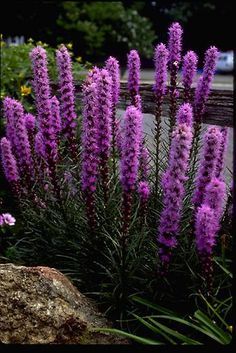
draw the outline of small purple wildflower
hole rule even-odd
[[[59,102],[55,95],[51,99],[51,108],[52,120],[52,124],[54,131],[57,136],[60,134],[62,128],[61,124],[60,109]]]
[[[35,116],[29,113],[25,114],[25,124],[28,131],[28,132],[33,133],[36,127],[36,120]]]
[[[180,124],[186,124],[191,127],[192,127],[193,119],[193,112],[192,107],[189,103],[185,103],[181,105],[177,113],[177,123]]]
[[[2,218],[2,222],[4,223],[1,224],[1,220],[0,222],[0,225],[3,225],[5,224],[10,226],[14,226],[16,221],[16,219],[9,213],[2,213],[4,214],[0,215],[0,218]]]

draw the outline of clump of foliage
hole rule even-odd
[[[140,58],[137,50],[131,50],[128,56],[128,91],[131,104],[127,107],[122,121],[118,115],[117,108],[120,86],[118,61],[112,57],[108,58],[104,69],[95,67],[89,71],[82,87],[82,111],[76,114],[76,99],[70,54],[64,44],[56,50],[56,64],[59,77],[57,91],[53,91],[50,83],[46,50],[41,46],[34,47],[29,55],[32,63],[34,96],[36,105],[35,116],[26,111],[19,100],[5,97],[3,105],[6,122],[6,137],[1,138],[1,157],[5,176],[12,190],[20,215],[22,236],[17,238],[14,234],[4,244],[2,259],[29,265],[46,265],[56,267],[72,278],[81,290],[95,297],[106,314],[129,329],[136,330],[137,326],[125,321],[134,315],[138,308],[133,299],[134,293],[168,307],[172,312],[168,320],[173,321],[175,307],[184,304],[184,314],[194,312],[196,294],[200,291],[211,307],[222,304],[225,311],[224,320],[233,320],[230,316],[231,285],[230,266],[232,233],[229,224],[232,190],[227,188],[224,178],[224,158],[227,145],[227,129],[210,126],[202,136],[202,123],[213,77],[218,50],[212,46],[205,52],[205,66],[195,91],[191,88],[196,69],[196,55],[192,52],[185,57],[183,75],[183,90],[178,89],[177,72],[182,60],[182,27],[177,23],[170,25],[168,45],[161,43],[155,48],[155,84],[153,88],[153,99],[155,103],[155,130],[151,138],[154,148],[148,148],[147,139],[142,128],[142,98],[140,90]],[[155,326],[155,333],[162,330],[162,336],[169,342],[175,343],[173,330],[156,321],[151,312],[151,321],[140,321],[142,310],[137,319],[150,328]],[[170,102],[169,119],[165,119],[167,126],[162,126],[162,105],[167,94]],[[185,343],[200,343],[195,336],[185,336],[175,333],[175,337]],[[204,321],[204,331],[210,320],[197,311],[197,320]],[[222,343],[228,343],[229,335],[225,334]],[[168,69],[170,73],[170,86],[167,85]],[[228,238],[228,245],[223,239],[222,234]],[[164,139],[159,138],[164,132]]]
[[[118,44],[119,52],[128,50],[135,47],[144,57],[151,57],[152,53],[152,44],[156,37],[150,21],[146,18],[140,15],[136,9],[132,8],[126,8],[122,2],[107,2],[78,3],[69,1],[62,3],[63,10],[57,21],[58,25],[65,30],[69,38],[77,36],[80,42],[79,45],[84,47],[87,55],[104,55],[105,47],[114,51]]]

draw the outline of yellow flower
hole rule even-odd
[[[82,62],[82,57],[80,56],[79,55],[76,59],[76,60],[78,63]]]
[[[233,330],[233,326],[228,326],[227,328],[232,334]]]
[[[26,96],[30,94],[31,94],[32,89],[30,88],[32,87],[28,87],[24,85],[22,85],[21,88],[21,94],[22,96]]]
[[[68,49],[72,49],[73,48],[73,44],[71,43],[67,43],[66,46]]]

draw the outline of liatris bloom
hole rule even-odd
[[[201,263],[202,270],[202,274],[206,280],[207,284],[207,288],[211,291],[212,285],[212,275],[213,271],[212,262],[212,251],[215,244],[217,232],[219,227],[219,224],[214,211],[211,207],[206,204],[204,204],[198,208],[196,215],[195,229],[196,241],[196,245],[199,256]]]
[[[182,79],[184,90],[184,100],[188,103],[191,99],[191,88],[195,74],[196,75],[198,58],[194,51],[188,51],[183,58],[183,64]]]
[[[112,104],[112,135],[113,155],[113,165],[114,173],[116,168],[115,160],[115,156],[116,136],[116,124],[117,126],[116,117],[116,106],[118,102],[119,98],[120,84],[120,80],[119,63],[116,59],[110,56],[106,62],[106,66],[105,67],[109,74],[111,78],[112,84],[111,88]]]
[[[171,257],[172,249],[177,246],[177,241],[176,237],[179,231],[179,225],[181,214],[182,202],[185,192],[184,183],[187,179],[186,175],[188,168],[188,164],[192,140],[191,124],[179,123],[176,127],[172,134],[172,138],[169,161],[169,165],[162,178],[163,194],[163,199],[164,207],[161,213],[157,239],[160,245],[159,255],[160,255],[161,264],[163,273],[167,270]]]
[[[38,112],[39,120],[39,125],[42,135],[45,146],[45,155],[49,170],[49,176],[50,176],[56,192],[59,197],[59,189],[57,184],[56,169],[56,164],[58,157],[58,152],[55,132],[53,126],[52,116],[51,109],[51,96],[47,66],[47,60],[46,51],[42,47],[38,46],[31,51],[30,56],[32,61],[32,65],[34,76],[33,86],[35,91],[36,99],[36,104]]]
[[[205,109],[205,105],[209,95],[210,90],[210,86],[213,80],[215,68],[216,66],[216,61],[219,53],[217,48],[213,46],[206,51],[204,60],[204,64],[203,73],[199,80],[195,93],[194,108],[195,120],[197,124],[200,124],[202,119],[203,114]]]
[[[119,62],[113,57],[110,56],[106,62],[105,68],[108,72],[112,80],[112,87],[111,91],[112,99],[113,106],[115,107],[118,102],[119,98],[120,84]]]
[[[134,106],[141,111],[142,111],[142,100],[140,95],[138,93],[134,98]]]
[[[164,95],[166,91],[167,75],[167,71],[168,57],[169,53],[166,47],[163,43],[161,43],[156,46],[155,51],[155,55],[154,59],[155,63],[155,83],[153,88],[157,99],[160,103],[162,102]]]
[[[224,165],[224,160],[227,148],[228,138],[228,129],[226,128],[221,128],[220,132],[221,132],[222,137],[220,142],[218,158],[217,157],[216,167],[215,171],[216,169],[215,175],[217,178],[221,177]]]
[[[168,30],[169,36],[168,43],[169,57],[170,79],[170,87],[169,91],[170,95],[170,125],[169,138],[171,141],[171,133],[175,124],[175,118],[177,106],[176,104],[177,92],[177,75],[181,59],[182,41],[182,36],[183,30],[179,23],[176,22],[171,25]]]
[[[61,125],[60,108],[58,98],[57,100],[56,96],[53,96],[51,99],[51,108],[52,120],[52,124],[54,131],[57,136],[60,134],[62,128]]]
[[[17,151],[16,149],[17,154],[19,167],[22,174],[26,178],[26,182],[29,188],[32,180],[33,170],[33,162],[28,134],[26,126],[26,122],[23,107],[21,103],[15,100],[12,100],[12,113],[14,117],[15,125],[15,130],[17,145]]]
[[[147,148],[145,146],[143,141],[143,144],[141,145],[140,154],[140,176],[141,180],[147,180],[149,176],[150,172],[149,160],[150,158],[149,152]]]
[[[76,140],[76,120],[74,86],[72,72],[72,65],[70,55],[66,47],[63,44],[56,53],[57,64],[59,73],[59,83],[60,99],[61,107],[60,105],[63,132],[68,139],[69,145],[73,156],[76,157],[77,152]]]
[[[203,203],[207,205],[212,208],[212,209],[215,213],[217,219],[220,219],[222,215],[226,196],[226,187],[225,182],[217,178],[213,177],[206,187],[205,192]]]
[[[35,137],[35,144],[34,146],[36,154],[41,158],[45,160],[46,154],[44,141],[43,143],[43,136],[41,132],[40,131],[38,132],[37,133]]]
[[[133,106],[129,106],[126,110],[124,117],[123,139],[121,159],[120,170],[120,178],[123,191],[123,208],[124,222],[123,231],[124,237],[127,233],[130,220],[132,197],[132,193],[135,189],[136,183],[138,176],[139,161],[141,136],[141,113],[138,109]]]
[[[4,136],[1,140],[1,155],[2,163],[6,179],[7,179],[16,195],[19,196],[19,181],[20,179],[16,162],[14,155],[12,153],[11,144],[9,140],[5,137]]]
[[[29,113],[28,113],[26,114],[25,115],[25,124],[28,131],[28,132],[32,132],[33,133],[36,127],[36,121],[35,116]]]
[[[5,97],[3,101],[4,116],[6,117],[6,123],[7,121],[6,128],[6,136],[7,138],[10,142],[12,147],[12,151],[15,153],[16,153],[17,145],[15,129],[15,123],[13,114],[12,109],[13,104],[14,100],[8,97]]]
[[[150,193],[150,188],[148,182],[144,181],[140,181],[142,182],[139,182],[138,188],[138,192],[140,196],[141,200],[145,201],[145,202],[149,199]]]
[[[195,190],[193,196],[192,201],[195,206],[195,209],[201,205],[203,201],[206,186],[214,175],[215,171],[216,164],[219,152],[219,147],[221,138],[221,134],[219,129],[211,125],[208,129],[204,137],[204,142],[203,144],[199,170],[197,176],[195,183]]]
[[[88,77],[83,87],[83,110],[82,133],[82,156],[81,179],[82,189],[84,193],[86,201],[87,215],[90,226],[92,231],[96,225],[96,217],[95,206],[94,193],[96,189],[96,185],[98,176],[99,159],[98,150],[98,112],[97,108],[98,104],[97,89],[97,85],[92,81],[91,77]]]
[[[96,185],[98,173],[98,167],[99,163],[98,154],[98,140],[97,142],[98,133],[97,104],[98,106],[97,89],[96,84],[91,81],[87,80],[83,87],[83,104],[82,139],[82,165],[81,174],[82,190],[92,194],[96,189]]]
[[[177,68],[181,60],[182,40],[183,29],[182,29],[181,25],[177,22],[174,23],[172,23],[168,30],[168,36],[169,34],[168,43],[169,57],[170,69],[173,64]]]
[[[157,198],[158,183],[159,167],[159,148],[160,140],[161,118],[162,108],[161,108],[163,101],[164,95],[166,91],[167,73],[168,55],[169,55],[168,51],[166,47],[163,43],[156,46],[154,59],[155,63],[155,83],[153,88],[155,96],[155,137],[156,149],[155,164],[156,168],[155,172],[156,176],[155,185],[155,194]]]
[[[128,89],[130,93],[131,103],[133,105],[135,105],[135,97],[138,93],[139,95],[140,75],[140,65],[141,67],[140,58],[138,52],[135,50],[131,50],[128,55]]]
[[[191,127],[193,122],[192,118],[193,116],[192,106],[188,103],[185,103],[180,106],[180,107],[177,114],[177,123],[180,124],[186,124]]]
[[[106,203],[108,197],[107,192],[108,192],[107,188],[108,180],[108,160],[110,155],[111,143],[111,118],[112,114],[111,97],[111,92],[112,82],[109,74],[106,69],[102,69],[97,83],[97,93],[99,98],[98,111],[98,145],[100,160],[100,165],[101,175],[103,187],[105,201]]]

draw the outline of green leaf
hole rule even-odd
[[[92,329],[92,331],[94,331],[105,332],[119,335],[135,341],[142,344],[149,345],[165,345],[163,344],[165,343],[154,340],[149,339],[139,336],[134,335],[117,329],[101,328],[97,328],[99,329]]]
[[[133,296],[132,299],[134,301],[144,305],[150,308],[158,311],[168,315],[174,315],[176,314],[172,311],[156,304],[152,303],[145,299],[141,298],[137,296]]]
[[[221,339],[222,343],[226,344],[230,343],[231,339],[230,335],[229,334],[225,332],[210,320],[204,313],[199,310],[198,310],[194,313],[194,317],[200,321],[205,327],[210,329],[212,331]]]

